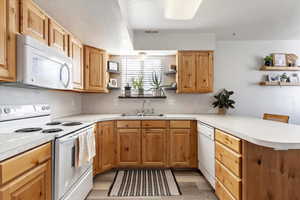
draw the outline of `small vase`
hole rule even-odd
[[[227,111],[226,108],[219,108],[218,110],[218,114],[221,115],[225,115]]]
[[[139,88],[138,90],[138,94],[139,96],[143,96],[144,94],[144,89],[143,88]]]
[[[265,61],[265,66],[272,66],[272,61]]]

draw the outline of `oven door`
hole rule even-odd
[[[76,167],[76,163],[78,160],[78,138],[79,134],[85,134],[81,131],[80,133],[73,134],[57,139],[55,145],[55,171],[54,175],[55,181],[55,198],[56,200],[60,199],[69,191],[72,186],[77,183],[82,175],[92,166],[92,162],[88,163],[80,168]],[[86,132],[87,130],[83,131]]]

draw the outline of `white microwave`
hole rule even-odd
[[[66,90],[73,89],[72,82],[72,60],[65,55],[61,52],[56,49],[52,48],[41,42],[29,36],[18,35],[17,42],[17,81],[22,84],[31,86],[54,89],[61,89]]]

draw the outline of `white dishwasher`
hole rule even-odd
[[[203,123],[199,122],[198,122],[197,126],[198,132],[198,151],[199,169],[208,181],[212,186],[214,189],[215,187],[215,151],[214,132],[214,128]]]

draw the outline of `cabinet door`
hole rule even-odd
[[[179,52],[178,57],[179,61],[178,72],[178,91],[176,92],[183,93],[192,93],[196,92],[196,56],[194,52]]]
[[[122,166],[132,166],[132,165],[136,166],[140,164],[141,162],[141,136],[140,129],[118,129],[117,136],[117,165]]]
[[[67,55],[68,53],[68,35],[67,31],[65,31],[63,27],[62,27],[53,20],[49,20],[49,46],[56,48]]]
[[[142,164],[148,166],[165,166],[166,164],[166,129],[145,129],[143,130],[142,143]]]
[[[47,16],[36,4],[31,1],[33,0],[22,0],[21,3],[21,33],[25,35],[28,35],[47,44],[48,44],[48,21],[49,21]]]
[[[16,0],[0,0],[0,81],[7,81],[14,82],[16,79],[16,42],[17,12],[17,8],[18,4],[17,4]]]
[[[93,175],[95,176],[99,171],[99,160],[100,156],[99,145],[100,140],[98,139],[100,139],[99,136],[98,128],[95,128],[94,132],[95,138],[96,154],[93,160]]]
[[[69,39],[69,56],[72,58],[73,62],[72,74],[73,86],[74,89],[83,89],[84,85],[83,70],[83,46],[81,42],[73,37],[74,36],[70,36]]]
[[[23,199],[38,200],[51,200],[51,161],[47,161],[47,162],[40,165],[12,181],[0,188],[0,199],[7,200],[19,200]]]
[[[197,88],[197,92],[212,92],[213,90],[213,57],[212,52],[198,52],[196,55],[196,70]]]
[[[190,165],[190,147],[191,143],[190,139],[191,131],[190,129],[171,129],[170,132],[170,165],[174,167],[189,167]]]
[[[101,159],[101,171],[109,170],[110,169],[114,166],[115,160],[115,146],[114,129],[113,122],[102,122],[101,125],[101,157],[98,159]]]
[[[93,48],[89,47],[85,47],[85,89],[89,91],[107,92],[106,85],[107,74],[106,71],[106,54],[105,52],[98,49]]]

